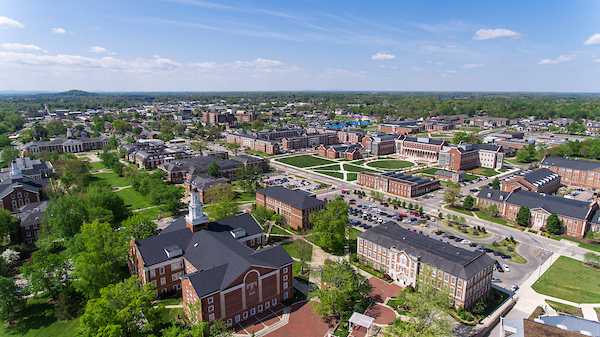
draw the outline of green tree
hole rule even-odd
[[[489,206],[488,210],[491,216],[494,217],[498,215],[499,211],[497,205],[493,204],[494,205]]]
[[[54,254],[50,254],[41,249],[32,254],[32,261],[24,264],[20,269],[24,279],[27,280],[27,292],[34,294],[40,292],[48,293],[53,299],[57,296],[68,281],[67,277],[70,265],[67,259],[64,255]]]
[[[355,272],[349,261],[345,260],[326,262],[320,274],[320,287],[315,287],[309,294],[309,298],[317,298],[319,302],[314,302],[314,311],[319,315],[325,317],[341,318],[342,314],[350,312],[359,303],[366,300],[372,289],[371,285],[365,277]]]
[[[15,233],[19,227],[20,220],[12,216],[10,211],[4,209],[0,209],[0,242],[7,236]]]
[[[19,155],[19,150],[11,146],[8,146],[3,148],[1,153],[0,154],[0,163],[1,161],[3,167],[9,167],[14,160],[18,158],[19,158],[20,154]]]
[[[308,266],[308,265],[312,260],[312,246],[307,242],[301,239],[298,239],[293,241],[292,245],[292,249],[296,252],[296,255],[299,260],[300,264],[301,273],[304,273],[304,271]]]
[[[218,177],[219,175],[219,171],[220,167],[218,163],[217,162],[213,162],[209,164],[208,169],[208,174],[213,177]]]
[[[121,223],[121,226],[124,230],[126,234],[126,237],[132,237],[137,240],[153,236],[157,234],[157,224],[149,219],[148,217],[136,212]]]
[[[527,227],[529,225],[530,215],[530,210],[529,208],[525,206],[521,206],[517,214],[516,219],[517,223],[521,226],[523,226]]]
[[[251,166],[247,167],[241,163],[235,173],[238,178],[239,183],[241,188],[246,192],[253,191],[261,187],[260,184],[263,178],[263,172],[261,168],[256,166]]]
[[[252,128],[257,130],[258,131],[262,130],[264,127],[264,121],[258,119],[252,122]]]
[[[98,297],[100,289],[116,282],[123,278],[127,274],[126,263],[128,246],[122,232],[113,230],[109,223],[94,222],[84,224],[81,228],[81,233],[77,235],[73,251],[79,250],[74,265],[74,287],[88,298],[94,298]]]
[[[497,177],[493,180],[492,185],[492,189],[496,190],[500,190],[500,182],[498,177]]]
[[[77,334],[84,337],[103,336],[109,337],[130,336],[146,336],[163,323],[164,307],[160,303],[156,309],[153,303],[156,297],[155,291],[151,282],[141,287],[139,278],[134,276],[119,283],[100,289],[100,297],[88,301],[85,312],[81,318]]]
[[[213,220],[217,220],[233,216],[239,212],[239,208],[237,204],[227,197],[223,197],[216,202],[217,203],[212,204],[208,212],[210,216]]]
[[[563,225],[561,220],[558,217],[556,213],[552,213],[547,219],[546,226],[545,226],[547,231],[552,234],[557,235],[561,233]]]
[[[8,321],[9,325],[14,320],[19,310],[24,307],[25,303],[19,292],[20,289],[18,287],[15,283],[13,278],[9,278],[0,276],[0,322]]]
[[[468,210],[471,210],[473,207],[476,201],[477,200],[473,197],[469,195],[465,197],[463,201],[463,207]]]
[[[101,222],[117,223],[121,221],[125,218],[125,213],[127,210],[124,199],[119,195],[111,191],[108,187],[97,185],[89,188],[86,194],[86,198],[89,214],[89,220],[98,220]]]
[[[232,200],[236,197],[236,193],[232,189],[231,184],[227,183],[218,184],[213,186],[206,190],[204,194],[204,202],[208,204],[215,202],[223,198],[227,198]]]
[[[89,214],[85,200],[77,196],[68,194],[61,197],[53,203],[50,204],[47,209],[48,219],[48,223],[51,233],[59,238],[70,238],[76,235],[85,221],[88,221]]]
[[[455,206],[456,202],[459,200],[460,194],[460,188],[457,184],[452,186],[448,187],[443,196],[444,200],[447,204],[451,206]]]
[[[328,251],[333,251],[344,247],[346,240],[346,224],[348,220],[348,214],[349,206],[342,198],[336,198],[332,201],[327,203],[324,209],[320,211],[311,213],[309,217],[312,224],[314,225],[313,230],[313,236],[316,244]]]
[[[516,156],[519,162],[524,163],[530,162],[531,160],[531,156],[529,151],[525,148],[521,148],[516,152]]]

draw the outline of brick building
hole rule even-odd
[[[207,203],[205,199],[205,194],[211,187],[216,186],[222,184],[230,184],[230,180],[223,178],[216,178],[206,175],[198,175],[185,180],[184,183],[185,192],[185,196],[190,195],[194,189],[198,191],[200,202]]]
[[[417,197],[440,188],[440,182],[437,180],[423,178],[419,176],[407,175],[393,171],[381,174],[362,172],[359,173],[357,183],[360,185],[365,186],[380,191],[406,197]]]
[[[21,207],[31,203],[36,203],[45,200],[46,198],[44,190],[48,183],[48,179],[32,179],[27,177],[23,177],[16,163],[14,161],[11,165],[11,169],[10,178],[7,179],[0,183],[0,198],[1,202],[0,207],[13,213],[18,212]]]
[[[61,137],[48,141],[29,142],[22,147],[20,151],[22,156],[26,156],[30,154],[38,154],[44,152],[52,152],[56,151],[59,153],[64,153],[69,152],[73,153],[82,152],[93,150],[101,150],[105,146],[110,145],[109,138],[105,136],[95,137],[97,138],[78,137],[74,137],[70,129],[67,129],[67,137]]]
[[[596,202],[591,203],[523,190],[518,188],[508,192],[483,188],[477,196],[477,204],[481,207],[488,208],[493,205],[497,206],[500,216],[510,221],[516,221],[516,217],[520,208],[524,205],[530,209],[530,214],[529,225],[535,230],[543,229],[547,223],[547,219],[552,213],[556,213],[563,223],[563,230],[568,236],[583,238],[589,229],[595,232],[600,232],[600,213]]]
[[[42,201],[28,204],[19,209],[19,213],[15,215],[20,221],[20,226],[17,232],[12,236],[12,240],[18,242],[24,242],[28,244],[31,244],[36,242],[39,236],[39,232],[42,215],[46,212],[46,209],[49,204],[49,201]]]
[[[546,168],[560,175],[562,183],[568,186],[573,186],[589,188],[600,188],[600,162],[584,160],[577,158],[567,158],[551,156],[547,156],[540,162],[540,168]]]
[[[295,229],[303,228],[307,229],[312,227],[309,218],[310,214],[321,210],[325,208],[326,202],[318,199],[312,195],[306,192],[298,190],[290,190],[280,186],[276,186],[256,191],[256,204],[266,207],[266,209],[275,211],[276,213],[284,216],[288,225]]]
[[[195,157],[195,155],[184,151],[171,151],[164,148],[158,148],[140,150],[130,154],[129,157],[133,159],[134,163],[138,165],[142,169],[152,170],[158,167],[163,164],[171,162],[179,159],[183,159]]]
[[[306,134],[301,136],[285,138],[281,139],[281,147],[286,150],[295,149],[307,148],[311,148],[320,145],[330,145],[338,143],[338,136],[333,133],[314,133],[312,134]]]
[[[462,143],[458,145],[444,145],[439,153],[439,161],[438,166],[444,169],[452,170],[456,171],[461,170],[466,170],[477,167],[482,167],[498,169],[503,168],[504,154],[504,150],[502,146],[495,145]]]
[[[362,130],[341,130],[337,132],[337,134],[339,143],[361,144],[362,140],[362,139],[365,135],[364,131]]]
[[[318,149],[318,156],[324,157],[332,159],[341,158],[345,158],[351,160],[359,159],[362,157],[360,149],[360,145],[337,145],[327,146],[321,145]]]
[[[421,234],[406,229],[393,222],[389,222],[370,229],[358,235],[357,250],[358,258],[377,270],[384,270],[397,283],[404,287],[409,285],[415,287],[420,284],[428,284],[439,289],[448,290],[454,306],[461,306],[468,310],[480,299],[484,299],[490,294],[494,260],[482,251],[472,251],[452,246]]]
[[[207,174],[210,164],[216,162],[219,167],[219,177],[231,180],[236,180],[235,174],[241,165],[247,167],[251,167],[255,166],[260,167],[264,172],[266,169],[266,162],[262,157],[243,155],[238,155],[225,160],[213,156],[199,157],[195,157],[171,161],[158,167],[167,173],[167,180],[174,183],[181,183],[196,176]]]
[[[402,134],[396,141],[396,152],[403,155],[424,158],[432,160],[438,160],[438,156],[443,147],[448,144],[445,140],[441,140],[427,137],[410,137]]]
[[[501,182],[501,191],[509,192],[518,188],[534,192],[541,193],[554,194],[559,188],[561,183],[561,179],[559,175],[548,169],[543,168],[533,170],[524,172],[518,175],[512,176],[502,181]]]
[[[368,135],[363,138],[361,142],[364,149],[370,153],[375,156],[386,155],[391,154],[395,152],[396,137],[392,135],[382,134],[374,134],[372,135]]]
[[[487,127],[492,128],[497,127],[508,126],[511,119],[507,118],[494,117],[482,116],[477,116],[472,118],[471,117],[470,124],[472,126],[483,127]]]
[[[52,174],[53,168],[51,162],[45,162],[39,159],[33,160],[28,157],[21,158],[17,158],[13,161],[16,165],[24,179],[25,177],[33,180],[39,180],[48,178]],[[0,174],[0,183],[10,179],[12,170],[12,166],[7,168],[3,168]]]
[[[240,144],[240,147],[258,151],[267,153],[268,154],[280,154],[280,146],[279,142],[272,140],[264,139],[260,139],[254,136],[246,135],[228,134],[226,138],[228,143],[235,143]]]
[[[454,172],[447,171],[443,170],[437,170],[434,175],[434,178],[439,180],[446,181],[451,181],[456,183],[464,181],[466,177],[466,172],[462,170]]]
[[[418,133],[424,129],[424,124],[416,121],[400,121],[396,122],[390,122],[378,125],[378,131],[399,134],[409,134]]]

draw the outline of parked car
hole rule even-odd
[[[511,288],[512,293],[513,292],[516,292],[519,288],[520,287],[516,284],[513,284]]]
[[[504,254],[499,255],[502,257],[500,258],[507,259],[511,259],[512,257],[510,255]]]
[[[492,277],[492,283],[500,283],[502,282],[500,278],[496,277]]]
[[[470,244],[471,242],[465,239],[460,242],[463,244]]]
[[[510,272],[510,268],[507,264],[503,264],[503,267],[506,272]]]
[[[471,247],[475,247],[478,246],[474,243],[469,243],[469,246]]]

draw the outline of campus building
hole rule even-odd
[[[7,210],[13,213],[18,212],[21,207],[31,203],[36,203],[45,200],[46,198],[44,190],[48,183],[48,179],[33,179],[23,176],[15,161],[11,165],[10,178],[3,180],[0,184],[0,208]]]
[[[547,219],[552,213],[556,213],[563,224],[563,232],[568,235],[574,237],[583,238],[589,229],[595,232],[600,232],[600,213],[596,202],[590,203],[586,201],[573,200],[551,195],[524,190],[517,188],[509,192],[484,188],[477,194],[477,204],[483,208],[488,208],[495,204],[501,217],[514,222],[521,207],[525,206],[529,208],[530,212],[529,226],[536,230],[544,229],[547,223]]]
[[[39,159],[33,160],[28,157],[24,157],[22,158],[16,158],[13,162],[17,167],[23,177],[24,178],[28,178],[32,180],[39,180],[49,178],[52,173],[53,167],[51,162],[45,162]],[[10,179],[12,170],[12,166],[7,168],[3,168],[0,174],[0,182],[6,181]]]
[[[438,160],[439,154],[443,147],[447,145],[447,141],[425,137],[410,137],[402,134],[396,141],[396,152],[402,155],[422,158],[432,160]]]
[[[68,152],[73,153],[95,150],[101,150],[106,146],[110,145],[109,138],[105,136],[95,137],[97,138],[78,137],[74,137],[70,129],[68,129],[66,137],[61,137],[48,141],[29,142],[22,147],[20,151],[22,156],[27,156],[30,154],[38,154],[44,152],[52,152],[56,151],[59,153],[64,153]]]
[[[509,192],[518,188],[539,193],[554,194],[559,189],[561,182],[561,178],[557,173],[545,168],[540,168],[533,170],[525,171],[520,174],[513,176],[501,181],[501,191]]]
[[[546,168],[560,175],[562,183],[568,186],[574,186],[586,188],[600,188],[600,162],[584,160],[577,158],[567,158],[551,156],[547,156],[540,162],[540,168]]]
[[[303,228],[306,229],[313,227],[309,219],[311,213],[320,211],[325,208],[326,202],[319,199],[307,192],[298,190],[290,190],[280,186],[275,186],[256,191],[256,204],[263,206],[268,210],[272,210],[281,215],[285,218],[288,225],[295,229]]]
[[[249,213],[210,222],[204,213],[197,193],[193,193],[188,215],[179,218],[156,236],[138,240],[130,239],[130,269],[141,279],[143,284],[152,283],[158,294],[166,294],[175,291],[182,291],[184,309],[189,318],[194,317],[189,311],[192,304],[200,303],[197,314],[200,320],[210,322],[219,319],[231,324],[245,320],[287,299],[292,297],[292,259],[282,246],[276,246],[255,250],[264,244],[265,237],[261,227]]]
[[[462,170],[466,170],[478,167],[483,167],[495,169],[499,169],[503,167],[504,155],[504,150],[502,146],[495,145],[462,143],[458,145],[449,145],[443,146],[439,153],[439,162],[438,166],[441,168],[455,171]]]
[[[421,284],[427,284],[441,290],[448,290],[454,306],[461,306],[468,310],[480,299],[488,297],[491,292],[492,277],[494,260],[482,251],[471,251],[459,248],[404,228],[393,222],[389,222],[369,229],[358,235],[357,254],[360,260],[377,270],[381,270],[388,274],[395,282],[404,287],[409,286],[416,287]]]
[[[46,200],[40,202],[30,203],[20,208],[18,213],[14,216],[20,220],[20,226],[17,232],[12,236],[12,240],[16,242],[24,242],[28,244],[34,243],[38,240],[42,215],[46,212],[46,209],[50,202]]]
[[[443,181],[450,181],[456,183],[458,183],[464,181],[466,177],[466,172],[461,170],[459,171],[454,172],[442,170],[437,170],[434,175],[434,178]]]
[[[219,166],[219,177],[231,180],[235,180],[235,174],[241,165],[247,168],[255,166],[261,168],[264,172],[266,169],[266,162],[262,157],[243,155],[238,155],[225,160],[215,156],[193,157],[185,159],[175,160],[161,165],[158,167],[167,173],[167,180],[174,183],[181,183],[196,176],[207,174],[209,166],[214,162]]]
[[[248,135],[228,134],[226,140],[227,138],[227,143],[232,143],[240,144],[240,147],[252,150],[263,152],[269,154],[279,154],[281,146],[279,142],[273,140],[265,139],[261,139],[254,136]]]
[[[364,149],[369,152],[374,156],[378,156],[391,154],[395,152],[395,144],[396,136],[392,135],[384,134],[375,134],[371,135],[368,135],[363,138],[361,142]]]
[[[337,145],[327,146],[321,145],[318,149],[318,155],[322,157],[331,158],[329,159],[344,158],[350,160],[360,159],[362,157],[360,145],[356,145]]]
[[[381,174],[362,172],[359,173],[357,183],[360,185],[365,186],[380,191],[406,197],[417,197],[440,188],[440,182],[436,180],[424,178],[420,176],[407,175],[393,171]]]

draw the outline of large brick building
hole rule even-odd
[[[393,171],[381,174],[379,174],[364,172],[359,173],[357,183],[360,185],[384,192],[406,197],[417,197],[440,188],[440,184],[439,180],[427,179],[420,176],[407,175]]]
[[[303,228],[305,229],[313,227],[309,219],[310,214],[321,210],[325,208],[326,202],[318,199],[307,192],[296,190],[290,190],[280,186],[276,186],[256,191],[256,204],[266,207],[266,209],[275,211],[276,213],[284,216],[288,225],[295,229]]]
[[[276,141],[267,139],[260,139],[254,136],[246,135],[228,134],[226,138],[228,143],[235,143],[240,144],[240,147],[258,151],[263,152],[269,154],[280,154],[280,143]]]
[[[281,147],[286,150],[313,147],[320,145],[324,145],[326,146],[338,143],[338,136],[334,133],[313,133],[311,134],[305,134],[301,136],[293,137],[288,137],[281,139]]]
[[[556,213],[564,225],[563,230],[568,236],[583,238],[589,229],[595,232],[600,232],[600,213],[596,202],[591,203],[584,201],[571,200],[560,197],[523,190],[518,188],[508,192],[483,188],[477,196],[477,204],[481,207],[488,208],[494,204],[498,209],[499,215],[508,220],[512,221],[516,221],[516,217],[521,207],[525,206],[530,209],[530,214],[529,225],[535,230],[543,229],[547,223],[547,219],[552,213]]]
[[[556,192],[559,188],[561,183],[561,179],[559,175],[548,169],[542,168],[524,172],[501,181],[501,191],[509,192],[518,188],[534,192],[552,194]]]
[[[378,131],[382,132],[386,132],[398,134],[407,134],[418,133],[424,130],[424,126],[423,123],[415,121],[399,121],[395,122],[390,122],[378,125]]]
[[[39,159],[33,160],[28,157],[21,158],[16,158],[13,162],[17,167],[24,178],[28,178],[34,180],[39,180],[47,178],[52,174],[53,167],[51,162],[45,162]],[[12,166],[7,168],[3,168],[0,174],[0,183],[10,179],[12,170]]]
[[[38,154],[44,152],[52,152],[56,151],[59,153],[71,152],[72,153],[83,152],[93,150],[99,150],[110,144],[109,138],[105,136],[101,136],[96,138],[78,137],[74,137],[71,132],[69,129],[66,137],[61,137],[48,141],[29,142],[20,149],[22,156],[26,156],[29,154]]]
[[[573,186],[589,188],[600,188],[600,162],[584,160],[577,158],[567,158],[551,156],[547,156],[540,162],[540,167],[548,169],[560,175],[562,183],[569,186]]]
[[[48,179],[33,179],[23,176],[16,163],[14,161],[11,165],[11,169],[10,178],[6,179],[0,183],[0,207],[13,213],[18,212],[20,208],[28,204],[42,201],[46,199],[44,189],[48,183]]]
[[[231,324],[243,321],[287,299],[292,297],[292,259],[280,245],[256,250],[255,249],[263,246],[265,237],[261,227],[249,213],[210,222],[202,210],[202,206],[196,193],[192,197],[189,207],[189,214],[176,220],[158,235],[144,239],[130,241],[131,250],[130,260],[132,272],[139,276],[143,284],[152,283],[158,294],[166,294],[175,291],[182,291],[184,309],[190,318],[195,316],[188,312],[192,304],[200,303],[197,314],[200,320],[210,322],[219,319]]]
[[[370,153],[375,156],[386,155],[391,154],[395,152],[396,142],[396,136],[392,135],[382,134],[372,134],[364,137],[361,142],[364,149]]]
[[[365,135],[365,131],[358,129],[360,130],[341,130],[337,132],[338,140],[340,143],[361,144],[362,139]]]
[[[504,155],[504,151],[503,146],[482,144],[472,144],[462,143],[458,145],[449,145],[443,146],[439,153],[439,167],[450,170],[458,171],[459,170],[466,170],[477,167],[484,167],[488,168],[499,169],[503,167]]]
[[[15,215],[20,221],[20,226],[17,232],[12,236],[12,240],[18,242],[24,242],[28,244],[34,243],[38,240],[41,221],[42,216],[46,211],[47,206],[49,205],[49,201],[45,201],[37,202],[28,204],[19,209],[19,213]]]
[[[266,162],[262,157],[242,155],[238,155],[225,160],[214,156],[196,157],[171,161],[158,167],[167,173],[167,180],[174,183],[181,183],[194,177],[200,175],[207,174],[209,165],[215,162],[219,167],[219,177],[225,178],[232,180],[236,179],[235,174],[241,165],[248,167],[260,167],[264,172],[266,169]]]
[[[384,270],[394,281],[402,286],[411,286],[415,287],[421,284],[427,284],[441,290],[447,290],[454,305],[469,309],[480,299],[484,299],[490,294],[494,260],[482,251],[471,251],[453,246],[404,228],[393,222],[389,222],[370,229],[358,235],[357,252],[358,258],[377,270]]]
[[[437,160],[439,154],[443,147],[447,145],[447,141],[425,137],[410,137],[403,135],[396,140],[396,152],[406,156],[418,157],[433,160]]]
[[[360,159],[362,155],[360,145],[337,145],[327,146],[321,145],[318,149],[318,155],[322,157],[331,158],[329,159],[343,158],[347,159],[352,160]]]

